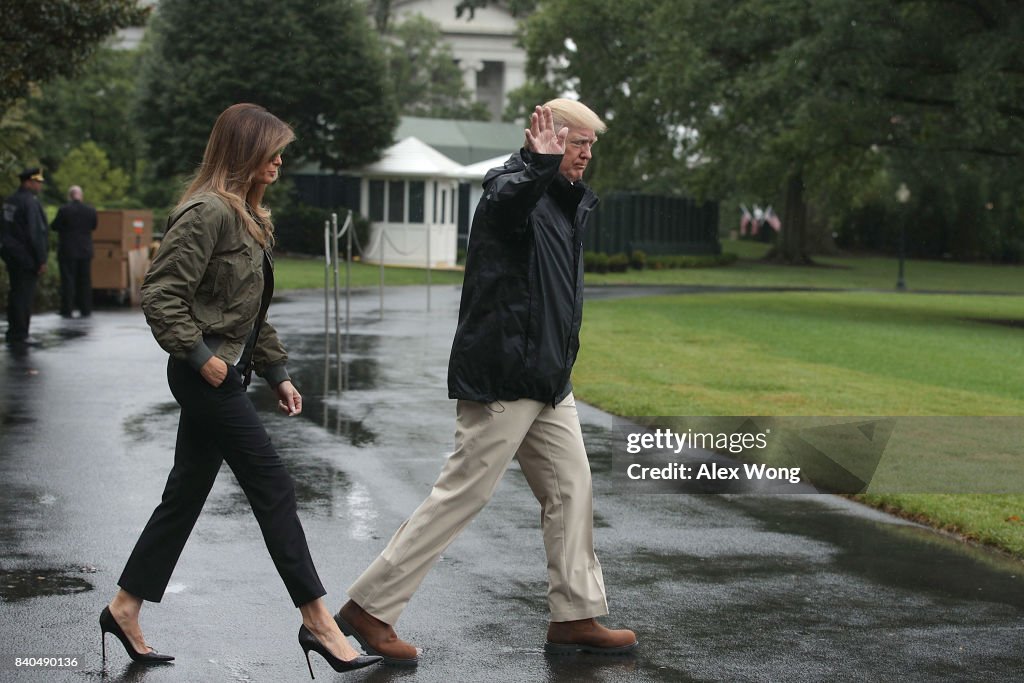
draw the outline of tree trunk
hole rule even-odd
[[[801,171],[796,171],[787,179],[785,199],[781,230],[775,246],[765,258],[771,260],[792,265],[808,265],[813,263],[806,251],[807,208],[804,198],[804,184]]]

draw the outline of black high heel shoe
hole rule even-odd
[[[124,632],[113,617],[108,607],[105,607],[100,614],[99,621],[101,629],[102,647],[102,656],[104,663],[106,658],[105,645],[105,637],[107,633],[111,633],[119,639],[129,657],[135,662],[140,662],[149,664],[169,662],[175,660],[173,656],[159,653],[155,650],[144,653],[137,652]]]
[[[361,655],[347,661],[334,656],[305,625],[301,625],[298,634],[298,641],[305,654],[311,677],[315,679],[309,657],[310,650],[319,653],[336,672],[346,672],[366,667],[378,663],[383,659],[379,656]]]

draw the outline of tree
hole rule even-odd
[[[91,55],[100,42],[118,29],[144,23],[148,10],[137,7],[137,0],[37,0],[33,2],[5,2],[0,5],[0,69],[0,114],[4,113],[17,99],[27,96],[31,83],[41,83],[62,75],[70,74]]]
[[[610,121],[609,143],[622,132],[624,142],[598,157],[600,180],[619,186],[633,177],[657,184],[685,183],[688,189],[716,197],[784,198],[783,230],[776,254],[785,262],[806,262],[805,233],[808,200],[824,203],[826,209],[850,206],[854,196],[882,170],[922,165],[933,174],[937,158],[946,169],[987,168],[993,174],[1024,152],[1024,47],[1018,37],[1024,32],[1024,5],[1006,0],[968,2],[912,0],[725,0],[715,3],[686,0],[639,3],[634,0],[548,0],[527,20],[525,30],[532,78],[597,105]],[[628,174],[608,172],[609,158]],[[631,13],[638,22],[625,23]]]
[[[401,113],[406,115],[442,118],[488,120],[489,114],[486,105],[472,100],[472,96],[466,87],[449,45],[445,41],[439,25],[420,15],[407,18],[390,31],[387,49],[390,78]]]
[[[18,100],[0,116],[0,197],[6,197],[18,187],[17,175],[24,168],[38,161],[35,149],[40,136],[39,128],[30,121],[25,100]]]
[[[82,187],[90,203],[99,206],[107,206],[121,202],[125,199],[130,183],[130,178],[122,169],[112,166],[106,154],[101,147],[92,141],[87,141],[72,150],[63,160],[59,168],[52,176],[53,182],[62,193],[72,185],[78,185]]]
[[[151,25],[152,45],[144,65],[138,117],[155,173],[159,178],[192,172],[201,159],[208,133],[218,114],[233,103],[248,101],[260,104],[293,126],[298,140],[288,149],[291,155],[333,170],[370,163],[388,145],[397,122],[396,106],[386,79],[383,49],[361,3],[354,0],[324,0],[316,4],[292,0],[248,0],[208,3],[201,12],[188,0],[162,0]]]
[[[37,154],[44,166],[53,169],[57,168],[70,151],[87,141],[95,142],[109,157],[110,163],[134,177],[141,154],[141,135],[132,118],[137,89],[139,54],[135,51],[101,48],[86,62],[75,76],[58,78],[44,85],[38,94],[30,100],[31,119],[41,131]]]
[[[604,119],[610,128],[599,140],[591,166],[590,181],[598,190],[637,190],[668,192],[679,187],[687,141],[678,113],[666,106],[673,80],[679,78],[688,54],[688,43],[677,36],[667,41],[667,35],[681,26],[671,10],[676,3],[652,3],[647,0],[549,0],[524,21],[522,39],[527,52],[527,85],[510,94],[510,101],[519,108],[507,113],[521,117],[529,114],[534,105],[564,93],[572,93]]]

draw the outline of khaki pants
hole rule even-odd
[[[369,613],[392,626],[439,556],[490,499],[513,457],[517,458],[531,488],[542,507],[542,523],[549,578],[548,601],[552,621],[569,621],[608,614],[601,568],[593,549],[593,519],[591,475],[572,393],[556,407],[528,399],[487,404],[462,400],[457,403],[456,449],[448,459],[429,496],[399,528],[383,552],[347,591],[350,597]]]

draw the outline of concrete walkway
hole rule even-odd
[[[341,676],[313,654],[318,680],[391,681],[1024,681],[1024,565],[829,495],[648,495],[625,489],[611,477],[611,416],[581,406],[595,480],[597,539],[612,611],[605,623],[636,629],[642,646],[632,658],[557,658],[543,655],[546,578],[537,504],[514,466],[490,505],[446,553],[397,625],[401,635],[426,650],[418,670],[379,668]],[[22,356],[0,352],[0,477],[4,490],[0,505],[0,681],[302,681],[308,674],[295,638],[299,620],[270,561],[243,495],[227,469],[223,470],[161,604],[146,606],[142,622],[150,644],[179,658],[173,665],[148,669],[133,666],[110,638],[106,668],[100,663],[98,617],[139,532],[159,498],[171,460],[177,414],[164,377],[165,358],[137,310],[99,311],[88,321],[36,316],[32,331],[45,345]],[[454,403],[446,399],[446,365],[458,307],[458,288],[434,287],[428,313],[424,288],[387,289],[382,321],[376,291],[356,296],[340,394],[324,398],[323,299],[317,292],[285,294],[271,308],[272,319],[292,354],[291,368],[307,402],[303,416],[289,419],[273,412],[274,397],[261,383],[250,391],[297,483],[301,514],[332,610],[344,601],[344,589],[383,547],[392,532],[426,495],[453,441]],[[78,665],[64,670],[15,668],[14,656],[75,656]]]

